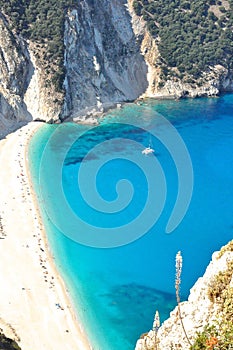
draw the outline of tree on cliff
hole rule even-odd
[[[38,45],[38,52],[42,55],[42,59],[46,62],[46,70],[52,75],[53,83],[58,91],[62,89],[65,74],[64,61],[64,26],[67,9],[72,7],[77,6],[77,1],[73,0],[12,0],[10,1],[0,0],[1,11],[7,17],[12,28],[15,32],[22,35],[26,39],[28,39]],[[41,45],[45,49],[41,50]]]
[[[165,66],[169,67],[166,76],[170,74],[181,76],[185,73],[195,78],[199,78],[203,72],[208,71],[209,67],[220,64],[229,70],[233,68],[233,1],[197,0],[190,1],[184,0],[157,0],[153,1],[143,0],[135,0],[133,4],[136,14],[143,17],[147,24],[148,30],[157,42],[161,57],[161,66]]]

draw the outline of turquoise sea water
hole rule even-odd
[[[213,252],[232,239],[233,221],[233,95],[229,94],[219,98],[173,101],[149,101],[141,106],[129,104],[120,110],[113,111],[103,119],[100,126],[88,131],[88,127],[69,124],[58,126],[45,125],[32,139],[29,152],[33,179],[44,218],[49,240],[59,268],[77,307],[77,312],[85,327],[95,350],[133,350],[138,337],[151,328],[155,311],[159,310],[162,321],[168,317],[175,304],[174,291],[175,268],[174,263],[176,252],[181,249],[184,263],[183,267],[181,295],[184,300],[197,278],[203,274]],[[129,244],[109,249],[90,247],[75,242],[59,231],[57,227],[71,227],[72,218],[64,214],[64,205],[54,189],[54,183],[61,180],[64,197],[71,208],[71,212],[94,227],[104,227],[110,229],[124,225],[138,217],[145,206],[149,191],[153,191],[153,187],[148,187],[147,181],[155,166],[155,157],[163,170],[167,188],[165,202],[157,221],[146,234]],[[179,185],[176,166],[171,149],[162,143],[159,134],[166,126],[158,124],[159,114],[169,120],[181,136],[191,157],[194,177],[193,193],[190,205],[180,225],[170,234],[165,233],[165,229],[177,197]],[[121,194],[125,207],[110,213],[102,212],[97,208],[90,208],[82,197],[83,192],[91,200],[95,193],[92,181],[94,170],[103,159],[110,159],[100,169],[94,182],[101,197],[106,201],[113,201],[117,199],[117,184],[119,180],[126,179],[131,182],[134,192],[128,204],[129,187]],[[150,144],[155,150],[155,155],[144,157],[134,144],[121,142],[102,144],[107,141],[120,138],[135,141],[143,148]],[[151,216],[159,205],[163,178],[157,179],[156,172],[151,184],[156,188],[154,201],[150,202]],[[84,174],[84,188],[80,189],[78,173],[85,162],[89,167]],[[56,166],[61,153],[67,154],[59,173]],[[76,228],[84,242],[88,234],[80,224]],[[138,119],[143,120],[143,125],[148,131],[134,125]],[[145,158],[146,172],[139,168],[138,163],[143,162]],[[186,163],[182,164],[183,149],[180,150],[181,165],[185,170]],[[95,147],[99,145],[105,145],[100,149]],[[92,150],[87,159],[83,158]],[[127,125],[121,122],[127,119]],[[126,231],[126,237],[132,233]],[[80,136],[80,131],[87,133]]]

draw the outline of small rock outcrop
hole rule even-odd
[[[20,339],[16,333],[15,329],[9,324],[7,323],[0,317],[0,349],[3,350],[21,350],[21,349],[18,345],[18,344],[20,341]]]
[[[5,350],[19,350],[21,349],[14,340],[11,339],[6,337],[5,335],[0,333],[0,349]]]
[[[179,316],[178,306],[170,313],[170,318],[165,321],[159,329],[157,334],[152,330],[145,336],[138,340],[135,350],[155,350],[174,349],[190,350],[190,344],[194,344],[198,332],[201,333],[207,325],[213,325],[217,322],[221,324],[222,320],[227,321],[228,317],[232,323],[232,310],[227,307],[227,311],[223,308],[230,303],[232,305],[233,287],[233,240],[229,244],[222,248],[221,252],[215,252],[212,257],[212,261],[207,268],[205,274],[199,279],[191,290],[190,295],[187,301],[180,303],[181,317],[190,343],[188,341],[184,333]],[[230,316],[225,313],[231,312]],[[229,295],[231,299],[229,300]]]
[[[152,77],[152,83],[144,95],[146,97],[158,98],[161,97],[171,97],[176,98],[189,97],[193,98],[200,97],[207,97],[216,96],[220,94],[220,92],[228,92],[233,91],[233,80],[229,73],[227,69],[220,65],[217,65],[213,67],[209,67],[209,72],[204,72],[202,78],[199,79],[190,83],[178,79],[170,80],[170,79],[161,84],[162,85],[160,88],[161,79],[158,75],[155,79],[155,72],[152,71],[150,77]]]

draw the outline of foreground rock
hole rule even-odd
[[[182,319],[189,341],[187,339],[182,328],[177,306],[171,313],[169,319],[165,321],[158,331],[155,337],[155,331],[151,330],[147,335],[138,340],[135,350],[152,350],[179,349],[186,350],[190,349],[190,343],[194,344],[198,332],[204,332],[205,326],[224,323],[226,326],[229,318],[229,324],[232,324],[232,309],[225,305],[232,305],[233,289],[233,240],[227,246],[223,247],[221,251],[213,254],[211,262],[207,268],[205,274],[199,279],[191,290],[190,295],[187,301],[180,304],[181,313]],[[220,344],[222,336],[220,331],[218,338]],[[198,347],[197,349],[202,349]]]
[[[7,350],[19,350],[21,349],[14,340],[11,339],[6,337],[5,335],[0,333],[0,349]]]

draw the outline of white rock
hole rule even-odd
[[[212,260],[208,266],[203,277],[199,278],[191,290],[188,301],[180,303],[180,306],[183,323],[187,334],[191,342],[195,339],[197,332],[201,332],[206,324],[211,322],[216,319],[216,318],[219,313],[217,303],[212,303],[208,297],[208,289],[210,284],[218,273],[227,269],[227,263],[233,260],[233,252],[227,250],[219,259],[219,252],[215,252],[212,256]],[[170,318],[165,321],[160,328],[157,335],[158,344],[156,350],[175,349],[190,350],[190,345],[185,336],[178,314],[178,309],[177,307],[170,313]],[[150,331],[147,336],[143,339],[138,340],[135,350],[154,350],[155,335],[154,331]],[[230,283],[232,284],[233,277]]]

